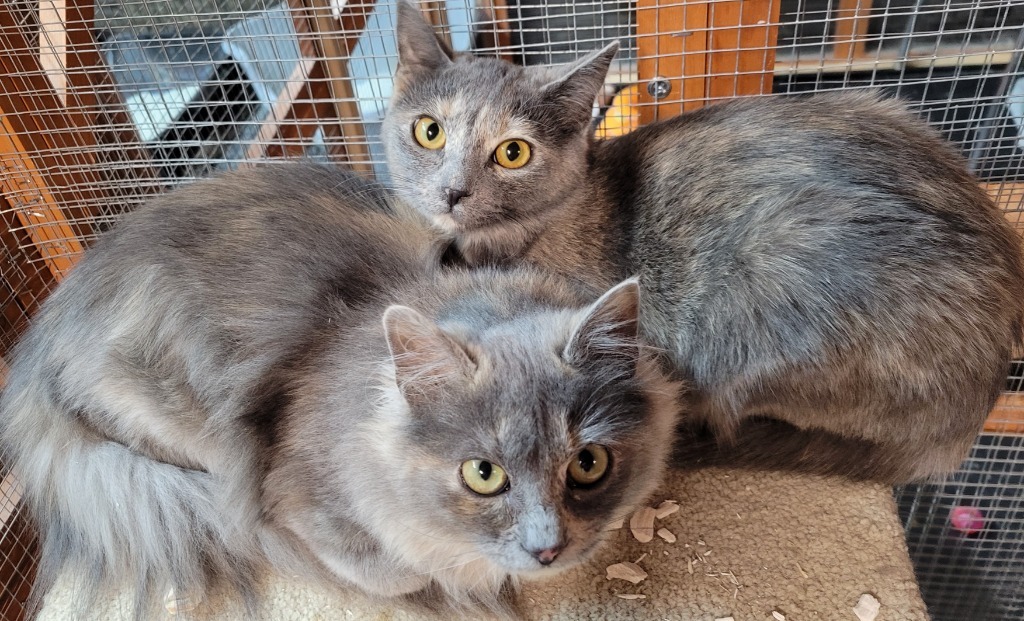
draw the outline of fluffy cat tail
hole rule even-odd
[[[34,374],[20,375],[16,371],[0,403],[0,458],[23,486],[25,502],[39,531],[40,558],[30,603],[30,618],[38,612],[44,596],[58,583],[72,591],[70,604],[79,612],[88,612],[98,604],[98,598],[117,595],[127,586],[132,590],[125,614],[138,620],[162,617],[165,597],[172,588],[181,611],[185,600],[201,598],[213,583],[228,583],[250,599],[257,563],[255,528],[246,530],[225,517],[215,478],[209,473],[154,460],[100,434],[52,395],[53,388]]]
[[[682,425],[678,428],[671,462],[674,467],[683,470],[714,466],[753,470],[762,470],[844,477],[851,480],[880,482],[892,485],[925,479],[956,468],[960,463],[934,463],[934,448],[886,446],[863,439],[845,437],[822,430],[805,430],[775,419],[749,418],[742,422],[731,440],[721,440],[708,428]],[[948,455],[966,455],[970,446],[969,442],[962,447],[952,447]],[[915,452],[920,454],[917,459],[911,458]]]

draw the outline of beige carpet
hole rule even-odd
[[[681,510],[658,521],[655,528],[667,528],[677,539],[673,544],[657,536],[647,544],[635,540],[627,523],[591,563],[574,569],[547,583],[525,583],[522,597],[528,620],[660,620],[711,621],[732,616],[736,621],[859,621],[852,609],[864,593],[874,596],[880,602],[879,621],[928,620],[912,571],[889,488],[835,481],[814,477],[708,470],[672,476],[652,504],[668,499],[678,500]],[[356,619],[382,621],[423,619],[422,615],[370,602],[356,594],[321,590],[280,578],[268,578],[260,619],[268,621],[326,621]],[[246,618],[235,604],[210,600],[189,614],[166,617],[202,621],[226,621]],[[51,592],[39,621],[65,621],[75,618],[64,587]],[[640,584],[605,579],[607,565],[636,560],[648,575]],[[75,621],[126,620],[124,602],[112,597],[107,607]],[[622,599],[618,595],[644,595],[644,599]]]

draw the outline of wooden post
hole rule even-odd
[[[873,0],[839,0],[834,27],[833,46],[833,56],[836,60],[852,62],[865,56],[865,40],[868,30]]]
[[[489,21],[488,26],[476,33],[480,47],[495,49],[498,57],[511,62],[515,56],[512,51],[512,39],[509,21],[509,12],[506,0],[484,0],[478,4]]]
[[[709,72],[707,95],[709,100],[771,93],[781,0],[737,0],[712,3],[709,8]]]
[[[637,30],[640,119],[643,124],[677,115],[683,111],[702,107],[707,94],[708,0],[637,0]],[[668,93],[661,97],[655,98],[658,84],[668,84]]]
[[[637,0],[637,30],[640,118],[643,124],[703,106],[708,100],[767,93],[771,92],[781,0],[730,0],[724,1],[694,0]],[[656,99],[654,80],[669,84],[668,95]]]
[[[302,90],[292,106],[289,115],[291,119],[322,118],[316,113],[323,108],[320,93],[327,97],[333,120],[333,131],[325,126],[325,134],[330,140],[329,146],[332,155],[339,157],[359,173],[369,176],[373,174],[369,146],[362,127],[361,115],[348,72],[347,61],[375,5],[374,0],[346,3],[339,18],[335,18],[330,0],[289,0],[296,22],[296,30],[302,38],[302,42],[312,53],[316,64],[310,69],[307,87]]]
[[[451,47],[451,36],[448,21],[447,9],[443,1],[432,1],[420,0],[418,4],[422,13],[428,22],[447,44]]]

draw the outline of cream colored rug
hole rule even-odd
[[[928,620],[914,577],[889,487],[799,476],[712,469],[693,473],[674,473],[650,504],[678,500],[679,510],[655,522],[655,530],[666,529],[645,544],[636,540],[627,522],[593,561],[545,583],[526,583],[521,596],[528,620],[654,620],[711,621],[731,617],[736,621],[860,621],[853,608],[865,594],[878,601],[877,621]],[[259,621],[407,620],[430,618],[414,612],[372,602],[357,594],[320,589],[280,577],[267,577]],[[128,619],[126,601],[115,597],[101,610],[78,616],[68,607],[70,587],[64,584],[49,595],[39,621],[112,621]],[[224,621],[247,618],[234,602],[209,600],[189,614],[168,615],[167,620]],[[608,565],[633,561],[648,575],[635,585],[625,580],[606,578]]]

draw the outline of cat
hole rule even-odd
[[[469,266],[533,264],[602,288],[627,275],[637,275],[645,291],[641,333],[677,375],[691,384],[674,462],[681,467],[716,463],[832,474],[892,483],[938,476],[959,466],[1004,385],[1013,348],[1021,342],[1024,272],[1019,238],[947,143],[900,104],[869,93],[733,100],[639,128],[621,138],[594,140],[591,108],[617,48],[616,42],[567,66],[523,68],[498,59],[452,53],[410,3],[399,2],[397,32],[399,64],[382,134],[392,183],[398,195],[456,237],[457,249]]]
[[[601,542],[605,525],[635,508],[659,483],[669,454],[679,391],[637,336],[640,289],[628,278],[598,297],[566,280],[531,269],[492,271],[439,266],[445,240],[416,213],[391,199],[380,187],[341,170],[304,164],[255,167],[183,187],[128,215],[94,246],[46,302],[16,350],[0,405],[0,446],[5,464],[18,477],[42,539],[36,601],[64,574],[76,576],[86,610],[106,587],[134,584],[136,619],[153,617],[168,587],[184,603],[219,585],[235,589],[254,607],[254,583],[266,569],[360,589],[373,596],[400,598],[514,614],[508,593],[518,578],[542,577],[586,560]]]

